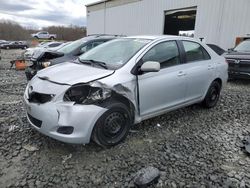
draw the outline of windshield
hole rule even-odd
[[[246,40],[248,41],[244,41],[239,44],[234,50],[236,51],[243,52],[250,52],[250,40]]]
[[[90,60],[98,62],[102,62],[106,64],[107,66],[115,69],[119,68],[126,63],[131,58],[143,47],[150,42],[150,40],[144,39],[126,38],[122,38],[124,39],[117,39],[107,42],[96,47],[82,55],[79,58],[80,61],[85,61]]]
[[[66,54],[67,54],[71,53],[81,46],[84,42],[86,42],[85,40],[81,39],[74,41],[67,45],[63,47],[56,51]]]

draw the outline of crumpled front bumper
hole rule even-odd
[[[28,92],[30,85],[30,83],[25,90],[24,100],[27,111],[27,117],[29,122],[35,129],[43,134],[53,138],[60,141],[68,143],[80,144],[84,144],[89,143],[91,136],[92,131],[94,126],[96,122],[100,117],[107,109],[94,105],[78,105],[71,102],[64,102],[61,98],[60,90],[55,94],[57,98],[49,102],[42,104],[33,103],[28,101]],[[63,134],[58,132],[58,127],[69,127],[67,126],[74,127],[72,134]],[[42,81],[48,86],[44,87],[42,86],[38,88],[53,88],[56,92],[58,85],[53,83]],[[68,86],[61,86],[63,91]],[[36,91],[36,88],[33,84],[33,91]]]

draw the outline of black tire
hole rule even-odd
[[[55,38],[54,37],[50,37],[50,40],[54,40]]]
[[[217,81],[213,81],[208,90],[205,98],[202,103],[205,108],[212,108],[216,106],[219,100],[220,96],[221,88],[221,84]]]
[[[125,139],[129,132],[130,127],[132,123],[132,120],[131,115],[126,105],[125,105],[121,103],[114,103],[108,107],[109,109],[100,117],[96,123],[92,133],[92,140],[102,147],[109,147],[117,145]]]

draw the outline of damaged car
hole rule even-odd
[[[31,80],[34,75],[40,70],[46,68],[50,66],[69,61],[73,61],[78,58],[77,57],[95,47],[101,44],[110,40],[114,39],[116,36],[108,35],[107,36],[103,35],[93,35],[95,36],[90,36],[74,41],[67,45],[57,50],[44,50],[36,51],[33,55],[31,59],[32,62],[26,70],[25,72],[28,80]]]
[[[41,42],[37,47],[29,48],[26,49],[24,53],[24,57],[26,60],[30,60],[35,52],[35,51],[46,50],[46,49],[49,50],[53,51],[54,50],[52,49],[57,50],[56,48],[61,48],[59,47],[63,45],[66,43],[58,42]]]
[[[116,39],[98,46],[80,56],[76,62],[56,65],[40,71],[28,84],[25,91],[24,98],[27,111],[27,117],[30,124],[38,131],[57,140],[68,143],[85,144],[92,140],[101,146],[108,147],[118,144],[125,139],[131,126],[147,119],[184,107],[200,102],[204,107],[209,108],[215,107],[219,99],[221,90],[228,78],[228,65],[224,57],[219,56],[210,48],[194,39],[176,36],[136,36]]]

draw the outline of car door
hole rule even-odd
[[[142,58],[140,63],[142,64],[148,61],[156,61],[160,63],[161,67],[160,71],[156,72],[146,73],[138,76],[139,99],[140,115],[143,117],[150,116],[151,114],[159,112],[163,110],[177,106],[181,104],[185,101],[186,87],[185,72],[181,63],[181,59],[178,47],[176,41],[164,41],[153,46]]]
[[[41,32],[40,34],[40,38],[43,39],[47,38],[47,32]]]
[[[13,49],[14,49],[18,48],[19,44],[18,42],[14,42],[12,46],[10,47]]]
[[[186,71],[187,87],[187,101],[200,100],[204,95],[206,93],[209,86],[213,80],[215,72],[215,65],[210,56],[208,52],[198,43],[191,41],[182,41],[186,57],[185,60],[186,68],[185,66]]]

